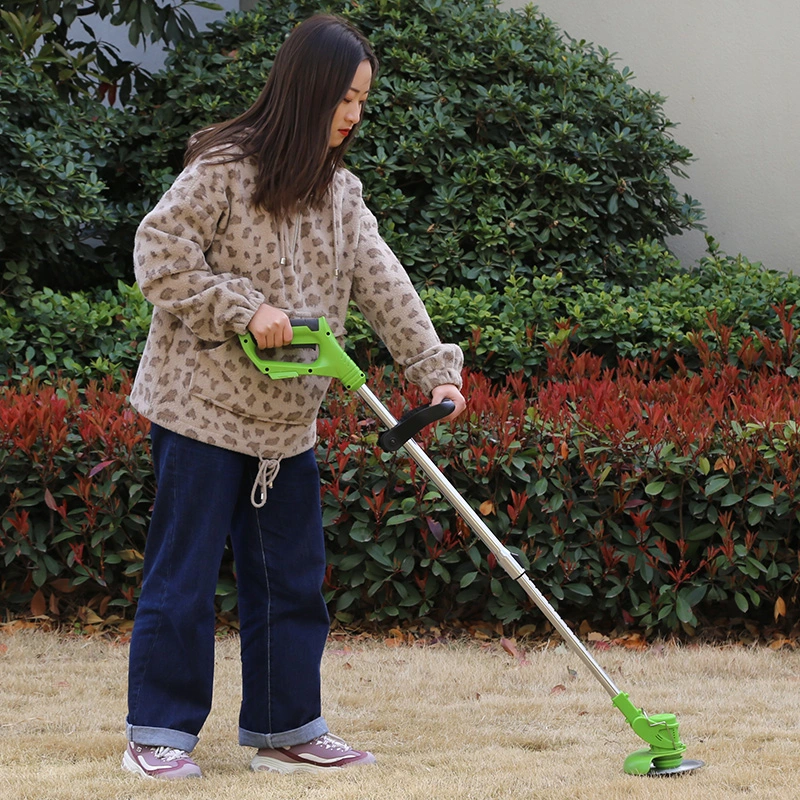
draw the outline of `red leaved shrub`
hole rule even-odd
[[[468,413],[454,423],[425,429],[418,438],[459,490],[561,610],[601,625],[635,624],[648,629],[692,631],[719,615],[747,614],[792,625],[797,619],[798,546],[795,529],[800,515],[800,446],[797,337],[786,309],[784,337],[777,342],[761,337],[732,348],[727,330],[711,319],[709,331],[694,338],[702,369],[689,373],[677,359],[670,375],[660,353],[607,370],[593,355],[571,353],[566,339],[550,347],[548,367],[537,379],[514,375],[496,383],[476,372],[464,373]],[[80,616],[87,623],[129,616],[138,588],[148,514],[155,491],[145,422],[126,404],[127,386],[29,383],[0,390],[0,554],[4,564],[0,600],[10,613]],[[402,453],[386,454],[378,446],[378,429],[358,400],[335,384],[319,423],[318,459],[323,479],[321,494],[330,561],[324,588],[333,613],[340,619],[493,618],[508,623],[541,619],[515,582],[511,582],[418,467]],[[395,416],[426,399],[387,370],[372,369],[369,384]],[[222,612],[235,606],[235,581],[227,556],[219,589]]]

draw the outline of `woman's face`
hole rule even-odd
[[[372,79],[372,70],[369,60],[364,60],[359,65],[353,77],[350,88],[345,96],[336,109],[331,126],[329,142],[329,147],[333,148],[342,144],[350,133],[353,126],[359,122],[364,104],[368,96]]]

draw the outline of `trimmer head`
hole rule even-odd
[[[674,714],[657,714],[649,716],[632,704],[626,693],[620,693],[611,702],[620,709],[636,734],[651,746],[631,753],[625,760],[624,770],[627,774],[653,776],[674,776],[694,771],[705,765],[703,761],[682,759],[686,747],[679,738],[677,718]]]
[[[697,770],[704,766],[704,761],[683,759],[680,753],[672,755],[655,755],[653,748],[644,748],[631,753],[626,759],[624,765],[624,771],[628,774],[655,777],[663,777],[676,776]]]
[[[664,776],[666,777],[679,775],[695,771],[703,767],[705,763],[699,760],[683,759],[678,767],[661,769],[653,766],[646,775],[655,777]]]

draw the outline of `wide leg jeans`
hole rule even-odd
[[[145,550],[143,584],[136,614],[130,649],[127,732],[129,740],[152,746],[171,746],[191,752],[211,708],[214,667],[215,623],[214,595],[226,540],[230,537],[236,567],[242,667],[242,700],[239,718],[239,743],[249,747],[280,747],[306,742],[328,731],[320,706],[320,664],[330,621],[321,591],[326,564],[320,505],[319,474],[313,450],[281,461],[281,468],[262,508],[253,507],[250,497],[259,459],[186,438],[154,424],[151,433],[157,492]]]

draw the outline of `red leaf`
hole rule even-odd
[[[114,460],[108,460],[101,462],[94,467],[93,467],[89,474],[89,477],[93,477],[108,466],[114,462]]]
[[[58,511],[59,507],[54,498],[54,497],[49,489],[45,489],[44,496],[46,506],[50,509],[54,511]]]
[[[443,529],[441,524],[437,521],[430,517],[427,517],[426,519],[429,530],[430,530],[437,542],[441,543],[443,539]]]
[[[623,608],[622,615],[624,620],[626,624],[630,625],[634,624],[635,621],[631,614],[624,609]]]

